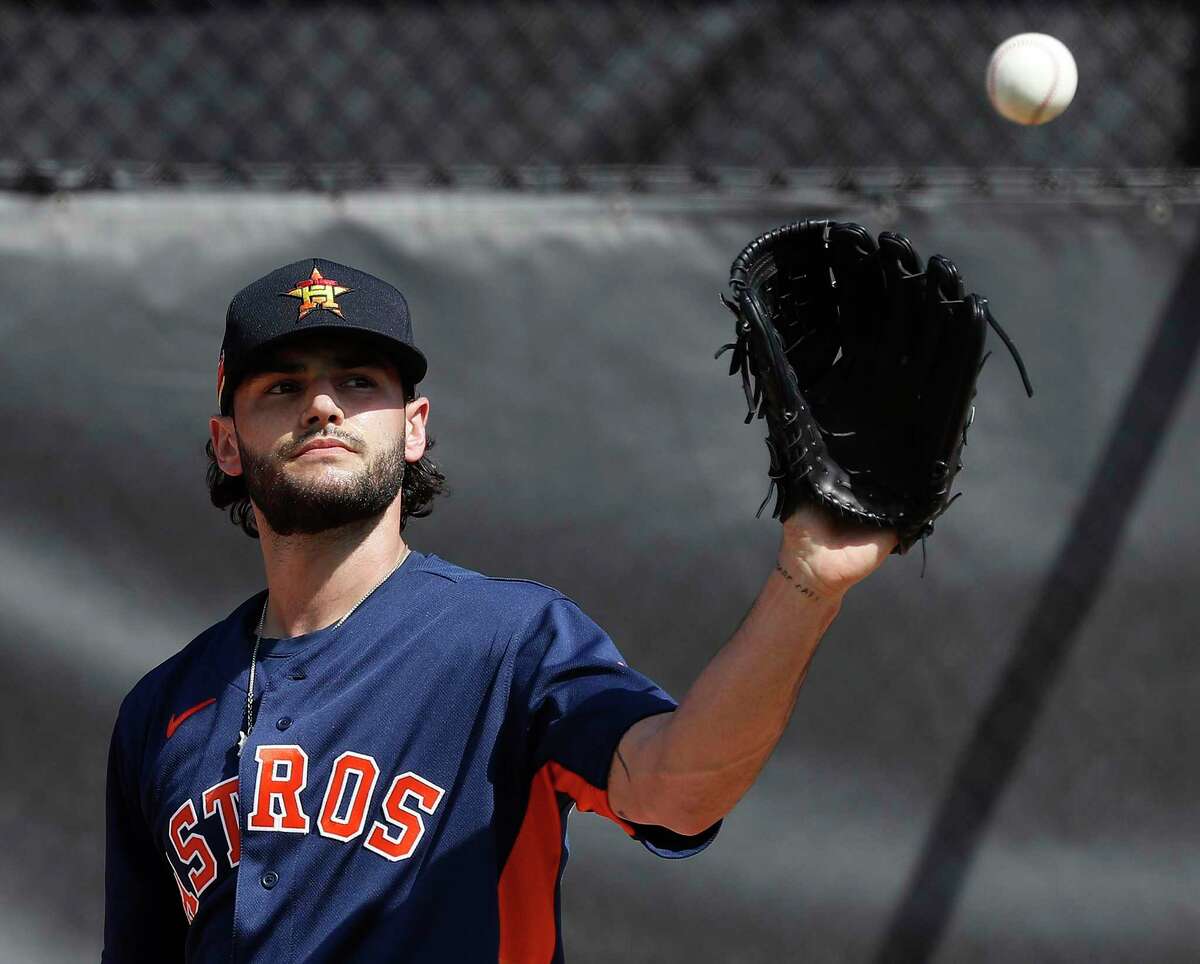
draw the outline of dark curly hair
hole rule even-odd
[[[404,530],[410,517],[426,517],[431,513],[433,498],[450,493],[444,476],[428,454],[435,444],[435,438],[426,434],[426,452],[419,461],[407,464],[404,472],[402,486],[400,530]],[[207,484],[213,505],[221,509],[228,508],[231,521],[252,538],[260,538],[244,477],[226,475],[217,463],[211,438],[206,444],[205,449],[209,462],[207,470]],[[404,397],[410,401],[416,395],[406,388]]]

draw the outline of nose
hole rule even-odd
[[[330,382],[324,381],[312,383],[310,399],[302,416],[302,421],[306,428],[311,429],[315,426],[328,424],[339,425],[344,421],[344,413],[337,401]]]

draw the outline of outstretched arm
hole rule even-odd
[[[838,613],[846,591],[880,566],[897,541],[892,531],[845,527],[807,505],[796,511],[785,524],[776,563],[742,624],[701,673],[675,712],[649,717],[630,727],[620,742],[611,767],[608,794],[612,809],[630,822],[659,825],[688,836],[703,831],[729,812],[754,781],[784,731],[818,642]]]

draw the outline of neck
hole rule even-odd
[[[264,637],[289,637],[310,633],[336,623],[394,568],[404,554],[406,547],[399,528],[400,502],[399,498],[381,516],[313,535],[282,536],[272,532],[259,517],[260,539],[269,592],[268,607],[263,628]]]

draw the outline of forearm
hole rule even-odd
[[[821,638],[840,610],[842,594],[817,585],[796,555],[783,546],[772,571],[742,624],[697,678],[675,712],[645,719],[630,729],[619,746],[610,781],[610,796],[619,812],[636,822],[662,824],[682,833],[697,833],[728,813],[754,781],[786,727],[811,660]]]

